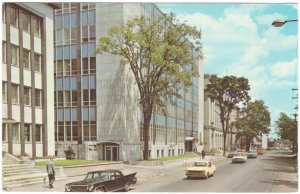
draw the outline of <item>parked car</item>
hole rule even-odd
[[[137,180],[136,176],[136,172],[128,175],[123,175],[122,171],[116,170],[103,170],[101,171],[96,171],[88,172],[86,176],[83,180],[66,184],[65,187],[65,191],[68,192],[93,192],[91,191],[107,192],[123,190],[127,191],[130,190],[131,186],[135,184],[136,184]]]
[[[186,169],[186,175],[188,179],[191,178],[198,178],[203,177],[207,179],[208,178],[211,176],[213,176],[216,171],[216,167],[213,163],[212,165],[212,161],[208,161],[202,160],[204,161],[199,161],[193,162],[191,166]]]
[[[232,158],[237,152],[235,151],[233,152],[229,152],[227,155],[228,158]]]
[[[264,149],[262,148],[256,148],[258,155],[263,155],[264,153]]]
[[[247,154],[247,158],[257,158],[257,151],[255,150],[249,150]]]
[[[238,153],[234,155],[232,159],[232,163],[243,163],[247,162],[247,155],[244,153]]]

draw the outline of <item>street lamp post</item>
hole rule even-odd
[[[275,27],[280,27],[284,25],[285,23],[292,22],[297,22],[298,20],[297,19],[293,20],[282,20],[278,19],[274,21],[273,20],[272,25]]]

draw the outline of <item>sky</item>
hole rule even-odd
[[[275,122],[282,111],[292,118],[294,118],[292,114],[298,111],[294,109],[297,104],[297,100],[292,98],[297,96],[298,92],[291,89],[298,88],[298,22],[290,22],[281,27],[274,28],[271,24],[275,19],[298,19],[298,6],[296,3],[292,4],[271,2],[258,4],[252,3],[211,3],[197,2],[187,3],[179,2],[175,3],[169,2],[161,2],[156,5],[165,13],[173,12],[179,20],[197,28],[202,32],[201,42],[202,42],[204,57],[204,73],[216,74],[220,77],[227,75],[243,76],[249,80],[251,89],[249,93],[253,100],[263,100],[271,114],[271,132],[268,137],[276,137],[275,133]]]

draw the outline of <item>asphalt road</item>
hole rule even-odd
[[[184,167],[173,168],[169,168],[161,170],[161,175],[142,184],[136,185],[131,192],[298,192],[298,183],[297,174],[291,159],[286,157],[287,156],[276,152],[268,152],[263,155],[259,155],[257,159],[248,159],[248,162],[243,164],[232,164],[230,158],[216,163],[217,170],[215,175],[207,179],[186,179]]]

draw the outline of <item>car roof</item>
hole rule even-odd
[[[91,171],[87,173],[92,173],[105,172],[113,172],[118,171],[119,173],[119,170],[111,169],[106,169],[108,170],[103,170]]]

